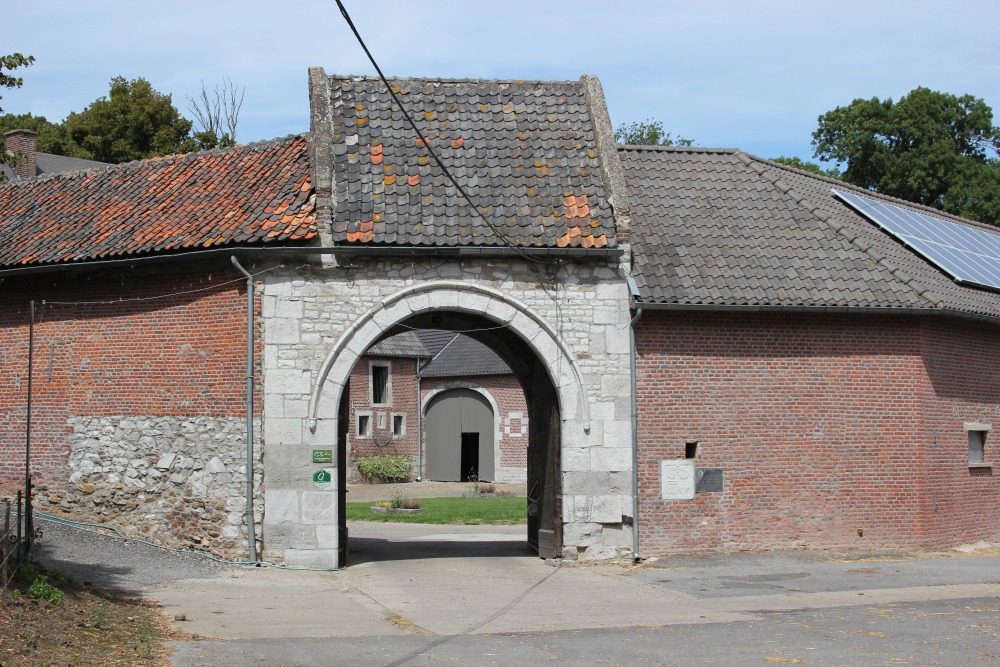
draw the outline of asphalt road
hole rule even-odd
[[[591,665],[1000,665],[1000,548],[969,555],[912,552],[885,554],[810,552],[722,555],[666,559],[634,568],[611,566],[551,567],[529,553],[523,543],[524,526],[434,526],[360,523],[351,525],[352,566],[340,572],[310,572],[231,567],[48,525],[40,550],[42,559],[97,585],[139,590],[162,604],[169,619],[181,612],[188,618],[177,627],[210,640],[172,643],[174,666],[483,665],[584,664]]]

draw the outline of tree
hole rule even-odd
[[[620,144],[637,145],[672,146],[690,146],[694,144],[694,140],[680,137],[675,138],[669,133],[664,131],[662,122],[649,119],[645,121],[622,124],[616,129],[614,134],[616,142]]]
[[[142,78],[129,81],[119,76],[111,80],[109,96],[99,98],[80,113],[71,113],[64,123],[72,141],[90,153],[95,160],[117,163],[195,150],[205,147],[190,135],[192,122],[183,118],[173,105],[171,96],[155,91],[149,82]]]
[[[992,109],[981,99],[969,95],[957,96],[918,87],[895,102],[891,99],[857,99],[845,107],[838,107],[820,116],[818,128],[813,134],[814,157],[848,165],[841,176],[845,181],[886,194],[994,224],[1000,224],[1000,175],[997,154],[1000,143],[1000,129],[993,125]]]
[[[92,155],[72,140],[64,124],[50,122],[43,116],[36,116],[28,114],[6,114],[0,115],[0,137],[5,132],[18,129],[34,130],[37,134],[36,145],[39,152],[85,159],[93,159]]]
[[[203,130],[194,134],[204,144],[212,143],[222,148],[235,145],[239,114],[244,100],[245,88],[237,89],[230,79],[226,78],[221,87],[216,86],[211,96],[202,80],[201,96],[196,100],[188,97],[188,108]]]
[[[819,175],[834,178],[840,178],[840,171],[836,168],[824,169],[819,164],[805,161],[797,157],[793,157],[779,156],[781,157],[770,158],[770,161]]]
[[[20,53],[15,53],[8,55],[0,56],[0,87],[7,88],[21,88],[24,78],[5,73],[3,70],[12,71],[22,67],[30,66],[35,60],[33,56],[25,56]],[[0,114],[4,110],[0,107]]]

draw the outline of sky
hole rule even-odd
[[[601,80],[613,125],[650,119],[662,122],[665,130],[706,147],[735,147],[762,157],[793,156],[814,161],[811,139],[820,114],[859,98],[898,98],[918,86],[982,98],[1000,115],[1000,3],[995,0],[908,0],[815,2],[811,0],[564,1],[560,0],[343,0],[383,72],[390,76],[507,79],[576,80],[583,74],[596,74]],[[35,56],[35,65],[17,72],[25,78],[22,89],[0,90],[4,112],[36,114],[57,122],[108,93],[112,77],[145,78],[189,119],[188,100],[228,79],[246,91],[236,138],[242,143],[308,132],[307,68],[320,65],[330,74],[375,74],[332,0],[173,0],[166,2],[111,0],[4,0],[1,54],[19,52]]]

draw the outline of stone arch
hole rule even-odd
[[[366,350],[394,325],[412,316],[442,310],[474,314],[503,325],[519,336],[538,357],[556,390],[561,407],[562,422],[579,419],[585,432],[590,432],[590,409],[584,376],[576,361],[553,327],[538,313],[527,305],[496,289],[460,281],[432,281],[405,288],[385,298],[363,315],[346,330],[325,358],[311,392],[308,423],[310,431],[316,432],[320,399],[327,384],[333,385],[332,405],[338,405],[353,367]]]

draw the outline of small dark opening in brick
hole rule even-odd
[[[696,441],[691,442],[687,442],[685,445],[685,459],[693,459],[697,457],[699,447],[699,443]]]

